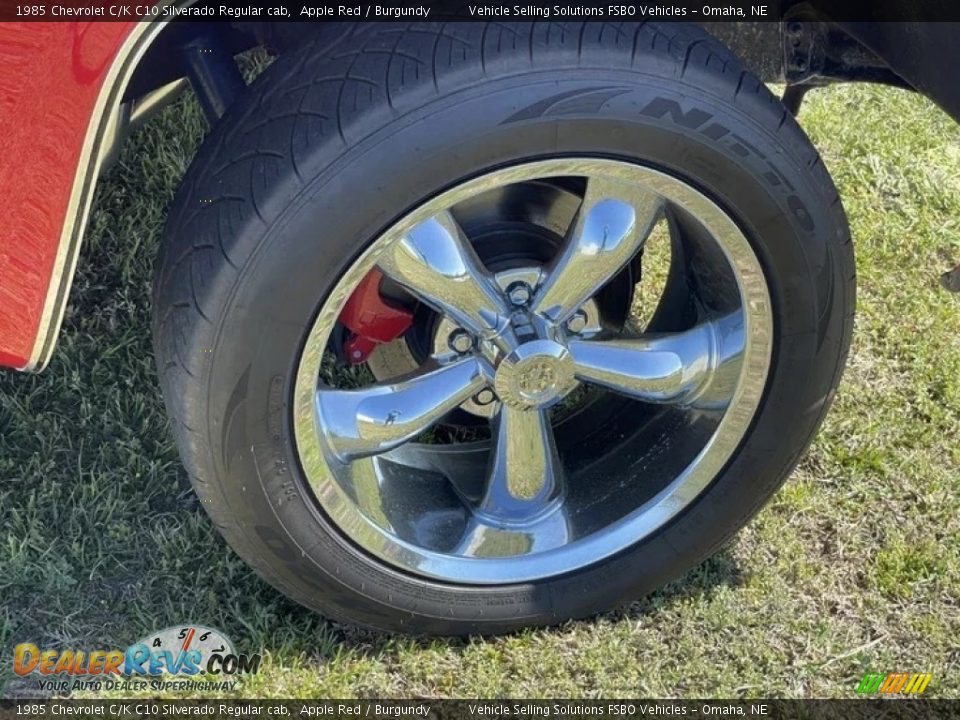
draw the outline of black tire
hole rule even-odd
[[[439,25],[376,24],[352,27],[333,44],[302,44],[268,68],[210,135],[193,163],[171,210],[155,286],[155,348],[163,391],[182,457],[204,506],[232,547],[269,582],[293,599],[330,617],[389,630],[434,634],[496,633],[587,616],[650,592],[708,557],[745,524],[787,477],[816,432],[838,384],[851,336],[855,285],[852,246],[838,194],[814,147],[781,103],[719,43],[691,24],[539,24],[467,23]],[[764,267],[774,307],[775,347],[767,388],[751,431],[723,472],[693,504],[662,529],[626,551],[573,574],[509,586],[457,586],[403,574],[357,549],[321,513],[306,488],[293,442],[289,404],[299,350],[324,296],[359,252],[387,226],[429,196],[479,172],[514,162],[572,153],[590,154],[643,162],[688,180],[738,220]]]

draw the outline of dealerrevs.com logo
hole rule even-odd
[[[148,636],[124,649],[43,649],[32,643],[19,643],[14,650],[14,672],[20,676],[38,675],[39,690],[58,693],[86,690],[233,690],[237,685],[236,676],[257,673],[261,662],[261,655],[238,654],[230,640],[217,629],[194,625],[170,627]],[[200,674],[214,679],[197,680]]]

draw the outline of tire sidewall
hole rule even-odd
[[[834,256],[845,229],[807,165],[808,143],[792,147],[729,102],[699,88],[633,72],[564,69],[489,82],[423,104],[377,129],[358,128],[346,151],[321,144],[299,171],[313,180],[299,188],[278,181],[261,199],[261,216],[277,218],[267,224],[249,223],[237,231],[236,244],[249,246],[248,256],[223,308],[205,379],[210,460],[222,480],[221,495],[249,541],[243,554],[256,565],[270,565],[272,579],[301,602],[329,614],[380,627],[429,631],[493,632],[585,616],[658,587],[713,552],[755,512],[784,479],[808,443],[830,399],[847,340],[844,264]],[[475,587],[451,585],[401,573],[360,550],[325,516],[310,492],[296,453],[291,416],[293,386],[300,350],[325,297],[355,258],[387,227],[422,202],[472,177],[511,164],[566,155],[605,157],[645,164],[682,178],[725,208],[746,233],[765,271],[774,311],[775,347],[766,393],[746,441],[702,496],[664,528],[616,556],[569,575],[518,585]]]

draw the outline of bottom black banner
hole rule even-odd
[[[812,720],[823,718],[850,720],[917,718],[960,718],[960,700],[876,699],[852,700],[606,700],[500,700],[490,701],[468,700],[207,700],[146,699],[65,700],[0,700],[0,720],[15,720],[65,718],[102,718],[112,720],[191,718],[238,720],[258,719],[314,720],[318,718],[357,719],[482,720],[496,718],[597,718],[605,720],[638,720],[644,718],[725,718],[729,717]]]

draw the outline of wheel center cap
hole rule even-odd
[[[559,401],[576,386],[572,356],[565,347],[554,341],[541,339],[525,343],[504,358],[497,368],[494,385],[498,395],[503,402],[512,407],[529,410],[549,407]]]

